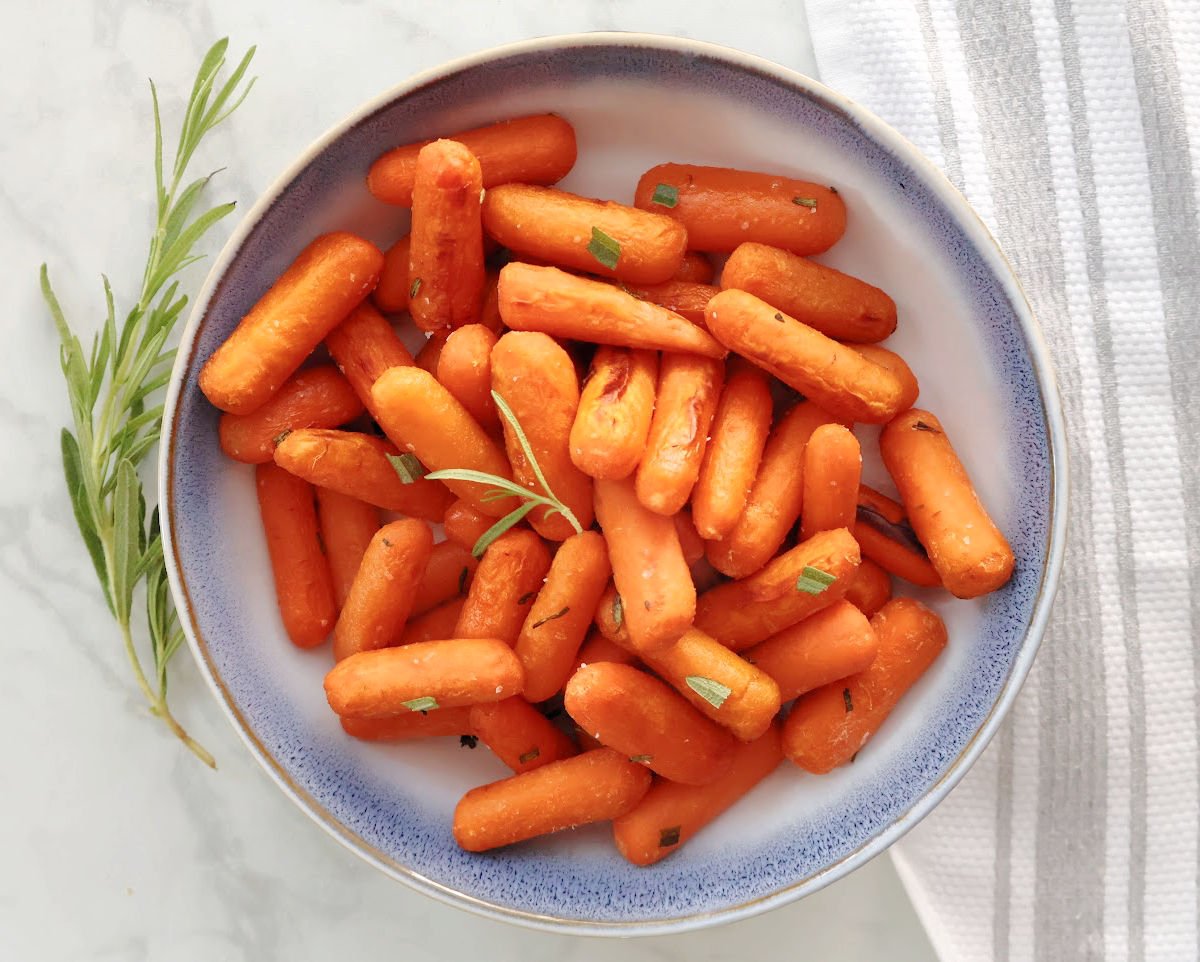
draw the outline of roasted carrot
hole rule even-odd
[[[855,524],[852,532],[859,543],[864,558],[872,559],[889,573],[922,587],[941,587],[941,579],[930,562],[924,548],[918,540],[910,525],[904,508],[900,503],[865,485],[860,484]]]
[[[532,702],[541,702],[561,690],[570,675],[578,651],[590,626],[597,603],[612,575],[604,538],[596,531],[584,531],[565,540],[554,556],[544,585],[529,610],[515,644],[515,650],[525,670],[525,697]]]
[[[841,598],[846,592],[860,561],[859,546],[845,528],[822,532],[777,557],[758,572],[748,577],[721,585],[706,592],[698,599],[695,626],[735,651],[741,651],[800,621]]]
[[[453,140],[437,140],[418,151],[413,192],[410,268],[409,310],[417,327],[430,332],[475,322],[479,317],[484,285],[483,240],[480,211],[483,186],[479,162],[468,148]]]
[[[221,449],[229,458],[246,463],[264,463],[272,460],[275,444],[281,435],[298,428],[331,428],[344,424],[362,413],[364,406],[347,380],[331,365],[322,365],[297,372],[263,405],[249,415],[222,414],[218,430]]]
[[[382,266],[383,255],[374,245],[349,233],[339,232],[320,236],[305,249],[239,323],[237,327],[205,363],[198,377],[201,390],[215,406],[232,414],[250,414],[270,398],[322,340],[374,287]]]
[[[877,344],[852,344],[853,349],[867,360],[879,365],[890,372],[900,381],[902,388],[902,396],[900,402],[900,411],[908,410],[916,403],[920,390],[918,380],[904,359],[894,352]]]
[[[579,650],[568,678],[576,672],[583,665],[606,662],[628,665],[637,665],[640,661],[630,647],[623,646],[606,638],[598,629],[593,629]]]
[[[680,267],[673,276],[672,280],[692,282],[702,284],[711,284],[715,275],[715,269],[710,259],[699,251],[691,250],[686,252]]]
[[[354,432],[318,429],[301,429],[288,434],[277,446],[274,457],[279,466],[315,485],[328,488],[385,509],[397,511],[407,516],[432,521],[440,520],[453,497],[447,489],[439,483],[420,478],[409,484],[402,483],[388,458],[400,454],[395,446],[381,438]]]
[[[415,359],[403,344],[385,317],[371,304],[364,302],[326,336],[325,345],[339,368],[367,408],[371,409],[371,388],[378,377],[390,367],[412,365]]]
[[[708,301],[719,292],[719,288],[710,284],[682,280],[673,279],[654,285],[627,283],[621,284],[622,289],[637,298],[665,308],[685,318],[695,324],[703,324]]]
[[[572,676],[565,689],[564,705],[571,718],[603,744],[622,752],[634,760],[670,780],[693,785],[706,784],[721,776],[731,766],[736,742],[728,732],[706,718],[664,683],[630,666],[611,663],[599,663],[583,667]]]
[[[686,509],[682,509],[673,516],[676,530],[685,561],[690,568],[704,557],[705,545],[696,528],[691,512]]]
[[[386,313],[399,313],[408,309],[411,285],[410,272],[410,257],[411,235],[406,234],[385,251],[382,269],[377,286],[373,292],[371,298],[377,308]]]
[[[497,342],[497,336],[482,324],[467,324],[451,332],[447,338],[438,359],[435,376],[483,428],[490,430],[499,426],[499,418],[491,394],[491,353]]]
[[[503,321],[500,315],[497,290],[499,278],[499,270],[489,269],[486,275],[479,323],[499,337],[505,330]]]
[[[504,322],[510,329],[541,331],[557,337],[625,347],[701,354],[708,357],[723,358],[727,350],[705,331],[673,312],[634,297],[614,285],[569,274],[553,267],[540,267],[513,261],[501,270],[498,289],[499,307]]]
[[[661,360],[654,413],[644,452],[636,473],[635,490],[642,504],[658,514],[673,515],[687,503],[699,475],[711,423],[717,407],[724,376],[723,362],[697,355],[664,353]]]
[[[794,763],[812,773],[822,774],[853,759],[888,716],[905,693],[917,682],[947,644],[947,632],[939,616],[913,599],[899,598],[891,600],[870,621],[878,640],[878,653],[867,670],[824,686],[798,699],[783,726],[783,751]]]
[[[777,248],[758,243],[742,243],[730,256],[722,269],[721,288],[742,290],[759,298],[775,308],[833,339],[854,342],[878,342],[889,336],[896,329],[897,313],[895,302],[879,288],[837,270]]]
[[[866,616],[851,603],[843,599],[745,651],[743,657],[773,678],[779,686],[784,701],[866,669],[876,657],[878,640]]]
[[[607,544],[617,590],[623,598],[629,633],[638,652],[657,650],[673,644],[692,622],[695,612],[695,591],[672,519],[646,509],[637,499],[632,482],[598,480],[595,485],[596,514]]]
[[[705,540],[723,539],[732,532],[744,510],[759,469],[772,422],[772,403],[768,375],[751,365],[737,364],[730,367],[713,421],[698,480],[692,495],[692,513],[696,528]]]
[[[360,740],[373,741],[398,741],[441,736],[459,736],[471,734],[469,707],[463,706],[424,712],[407,712],[402,715],[378,718],[341,718],[340,722],[345,733]]]
[[[459,802],[454,812],[453,831],[458,844],[467,851],[480,852],[584,824],[616,818],[630,810],[645,794],[651,782],[651,774],[645,767],[629,761],[625,755],[607,748],[600,748],[470,790]]]
[[[800,539],[806,540],[821,531],[852,527],[856,519],[857,497],[862,465],[861,448],[853,433],[841,424],[823,424],[814,430],[805,448],[802,482],[803,488]]]
[[[508,461],[495,442],[454,396],[431,375],[417,367],[391,368],[377,380],[372,390],[373,405],[381,427],[400,448],[413,454],[432,471],[452,468],[476,470],[506,478],[512,477]],[[499,518],[513,509],[513,498],[496,501],[481,501],[489,487],[475,482],[449,480],[444,483],[456,496],[467,499],[483,514]]]
[[[506,450],[515,482],[538,493],[544,493],[542,477],[555,497],[569,508],[584,530],[590,527],[594,518],[591,479],[574,465],[569,454],[569,436],[579,403],[579,386],[574,366],[569,354],[548,335],[532,332],[508,332],[499,340],[491,354],[492,389],[507,403],[524,434],[537,465],[530,462],[514,425],[505,419],[503,425]],[[533,528],[546,539],[562,542],[576,530],[563,514],[540,506],[527,515]]]
[[[455,542],[469,551],[473,549],[478,540],[494,523],[495,519],[482,514],[466,499],[457,499],[447,509],[443,519],[443,527],[448,540]]]
[[[399,641],[412,608],[421,576],[433,547],[432,534],[427,524],[419,520],[405,519],[386,524],[374,535],[364,555],[334,630],[334,658],[339,661],[359,652],[388,647]]]
[[[728,252],[745,242],[768,244],[804,255],[825,251],[843,236],[847,210],[834,188],[775,175],[724,168],[668,163],[649,169],[639,180],[635,195],[635,206],[675,218],[687,228],[689,243],[693,249],[711,252]]]
[[[508,531],[489,546],[481,559],[455,630],[455,637],[497,638],[512,646],[517,640],[530,605],[537,596],[550,566],[550,556],[540,537],[528,529]]]
[[[470,711],[471,730],[514,772],[522,773],[577,754],[577,749],[570,737],[558,728],[520,695],[497,702],[476,705]]]
[[[433,546],[426,563],[420,573],[412,608],[412,614],[421,614],[456,597],[465,596],[469,590],[478,562],[469,550],[451,541],[444,541]],[[452,633],[441,636],[450,637]]]
[[[673,219],[610,201],[594,200],[552,188],[519,184],[506,184],[487,191],[483,204],[483,223],[487,233],[518,254],[535,256],[553,264],[634,283],[658,284],[669,280],[682,263],[688,239],[686,230]]]
[[[568,122],[551,113],[517,118],[454,134],[448,138],[466,146],[479,160],[485,189],[512,181],[530,184],[552,184],[564,177],[574,164],[576,157],[575,132]],[[379,200],[401,206],[412,206],[417,158],[421,149],[432,141],[427,140],[395,148],[383,154],[372,164],[367,177],[368,190]]]
[[[443,330],[430,334],[425,344],[419,351],[415,358],[415,365],[435,376],[440,359],[440,355],[448,338],[449,331]]]
[[[421,614],[417,614],[409,618],[397,646],[452,637],[460,613],[466,598],[461,596],[444,602]]]
[[[520,694],[523,681],[521,666],[509,646],[500,640],[466,638],[417,643],[398,648],[384,648],[356,653],[339,662],[326,676],[324,686],[329,706],[342,717],[382,717],[497,701]]]
[[[368,545],[380,526],[379,512],[375,506],[331,489],[317,487],[316,496],[321,538],[329,564],[338,609],[343,606]]]
[[[891,577],[885,569],[867,556],[864,548],[864,556],[845,595],[845,600],[855,606],[869,619],[892,597],[892,586]]]
[[[995,590],[1009,581],[1015,564],[1012,548],[982,505],[968,475],[938,419],[928,411],[912,408],[886,426],[879,440],[884,463],[895,482],[914,531],[946,588],[959,598],[972,598]]]
[[[256,466],[256,482],[258,498],[280,613],[287,635],[297,647],[310,648],[324,641],[333,627],[336,616],[336,605],[329,567],[321,547],[312,486],[271,463]]]
[[[745,795],[775,769],[783,758],[779,726],[773,725],[757,739],[737,746],[730,769],[715,780],[703,786],[686,785],[666,780],[657,780],[639,803],[631,811],[613,821],[614,842],[624,857],[635,865],[643,866],[652,864],[671,854]]]
[[[905,391],[898,378],[888,370],[866,359],[851,347],[843,345],[777,310],[753,295],[737,290],[724,290],[711,300],[706,310],[706,327],[722,344],[763,368],[840,418],[871,423],[884,423],[898,413]]]
[[[658,357],[653,351],[631,350],[601,345],[592,359],[590,374],[582,389],[580,401],[569,437],[571,459],[580,470],[591,477],[618,480],[631,474],[641,459],[652,420],[658,374]]]
[[[796,405],[777,423],[768,438],[758,470],[745,505],[732,530],[720,540],[710,542],[707,549],[707,560],[719,571],[731,577],[740,578],[748,576],[759,570],[775,555],[801,513],[803,490],[803,455],[808,439],[818,426],[835,421],[833,415],[815,403],[806,401]]]

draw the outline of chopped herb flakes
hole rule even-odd
[[[684,678],[687,686],[715,708],[719,709],[733,691],[727,686],[707,677],[696,675],[691,675]]]
[[[681,826],[678,825],[660,830],[660,847],[668,847],[678,844],[680,840],[681,830]]]
[[[418,480],[426,474],[426,470],[413,453],[404,453],[397,455],[386,455],[389,461],[403,484],[411,484]]]
[[[565,616],[570,611],[570,607],[564,607],[559,611],[535,622],[532,626],[533,630],[539,628],[549,622]]]
[[[591,240],[588,245],[587,250],[597,261],[610,270],[615,270],[619,261],[621,250],[619,242],[598,228],[593,226]]]
[[[435,698],[428,696],[424,696],[402,702],[403,705],[412,711],[426,712],[430,710],[437,709],[439,706]]]
[[[819,595],[829,587],[837,579],[834,575],[812,566],[805,566],[796,584],[796,590],[811,595]]]
[[[651,199],[652,203],[669,208],[675,208],[678,202],[678,188],[672,185],[659,183],[656,187]]]

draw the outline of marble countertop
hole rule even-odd
[[[243,108],[209,143],[196,168],[224,165],[211,197],[247,206],[301,148],[359,103],[412,73],[464,53],[529,36],[597,29],[643,30],[720,41],[813,73],[802,4],[796,1],[600,0],[568,4],[488,0],[298,0],[284,7],[261,0],[50,0],[8,7],[0,49],[3,131],[0,142],[0,262],[6,268],[0,303],[6,350],[0,351],[0,450],[7,452],[0,478],[0,601],[5,612],[5,669],[0,675],[0,745],[7,768],[0,797],[0,944],[5,958],[25,960],[251,960],[329,958],[526,959],[716,960],[751,951],[756,958],[805,958],[913,962],[934,957],[889,861],[884,857],[799,904],[715,931],[620,944],[533,933],[481,919],[420,896],[363,864],[310,823],[260,772],[204,688],[185,650],[174,665],[171,702],[185,723],[219,760],[217,773],[203,768],[145,714],[76,531],[62,482],[58,434],[68,417],[52,324],[37,293],[36,268],[46,260],[67,314],[87,330],[100,319],[102,271],[113,280],[119,312],[139,278],[152,205],[152,129],[147,76],[156,79],[168,128],[173,129],[199,57],[214,38],[228,33],[234,51],[256,42],[258,85]],[[203,264],[186,277],[193,291],[203,278]],[[210,254],[228,233],[217,230]]]

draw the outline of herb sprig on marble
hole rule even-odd
[[[255,51],[252,46],[223,81],[228,39],[213,44],[201,62],[185,111],[172,166],[164,171],[162,124],[156,87],[149,82],[153,109],[156,218],[137,302],[119,324],[109,278],[103,277],[105,317],[87,352],[65,317],[43,263],[40,274],[41,289],[61,339],[60,356],[74,427],[62,429],[61,448],[66,482],[81,535],[93,563],[109,610],[117,623],[134,677],[150,709],[200,760],[215,768],[213,756],[190,736],[168,708],[168,665],[184,637],[169,594],[157,506],[148,511],[147,493],[137,473],[159,440],[164,409],[159,394],[169,379],[176,348],[167,343],[188,302],[176,275],[202,257],[194,252],[206,234],[235,208],[232,202],[205,209],[199,203],[213,173],[185,182],[187,172],[199,144],[242,103],[255,81],[245,76]],[[149,642],[149,658],[141,652],[135,636],[135,619]],[[135,612],[135,595],[144,584],[144,612]]]

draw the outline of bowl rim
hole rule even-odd
[[[1063,408],[1046,340],[1023,290],[999,244],[961,192],[911,141],[863,106],[806,75],[759,56],[712,42],[640,32],[599,31],[547,36],[503,44],[461,56],[414,75],[367,100],[309,144],[262,193],[240,221],[213,263],[183,329],[166,396],[158,468],[164,554],[170,587],[190,649],[209,688],[231,724],[265,772],[304,813],[341,844],[384,873],[426,895],[491,919],[555,933],[618,937],[661,935],[694,930],[752,917],[817,891],[882,853],[932,811],[968,771],[996,733],[1027,676],[1042,641],[1062,572],[1068,513],[1068,467]],[[214,291],[253,228],[291,182],[330,144],[375,112],[429,84],[500,59],[576,46],[644,48],[717,59],[741,70],[763,75],[846,116],[870,137],[909,165],[945,203],[970,241],[997,277],[1016,314],[1041,394],[1050,465],[1050,532],[1042,575],[1029,624],[1003,688],[983,722],[946,771],[907,811],[855,850],[816,873],[772,893],[720,909],[651,920],[603,921],[563,918],[521,910],[458,891],[401,864],[349,830],[289,775],[254,734],[217,672],[201,635],[175,544],[174,493],[171,468],[175,460],[179,400],[199,329]]]

